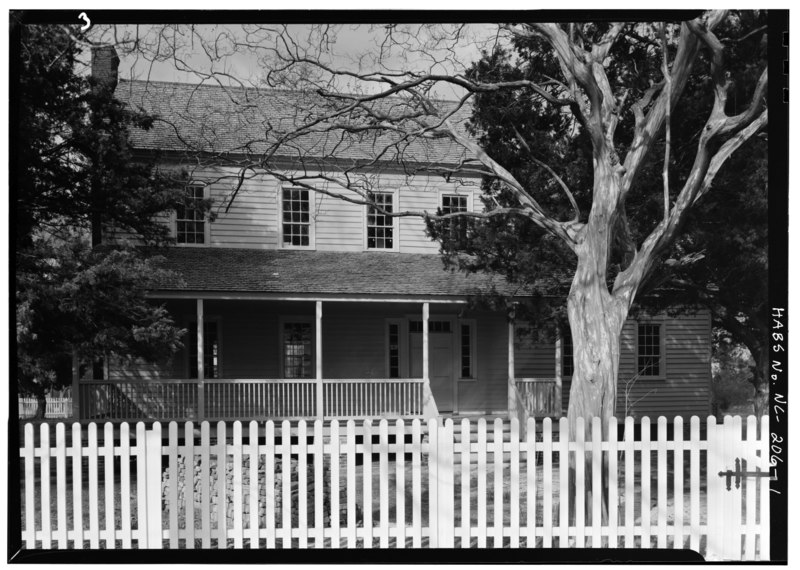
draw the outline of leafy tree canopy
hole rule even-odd
[[[152,118],[125,108],[113,97],[113,89],[79,72],[81,53],[87,46],[76,27],[28,25],[12,19],[12,37],[19,42],[15,97],[16,141],[12,156],[12,190],[16,228],[16,346],[18,384],[23,391],[42,397],[47,387],[69,383],[73,354],[79,354],[84,368],[102,357],[160,359],[179,348],[181,333],[164,309],[146,300],[143,292],[165,276],[155,259],[146,260],[139,249],[130,245],[99,246],[100,237],[112,229],[141,236],[140,245],[156,247],[170,244],[169,228],[155,218],[183,203],[184,193],[180,176],[158,171],[153,161],[146,163],[133,154],[128,142],[130,128],[149,129]]]

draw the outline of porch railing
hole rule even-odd
[[[560,417],[562,413],[562,398],[561,389],[555,378],[515,378],[519,404],[523,405],[528,416],[540,418],[545,417]]]
[[[118,381],[85,381],[80,384],[80,411],[82,418],[128,420],[143,419],[166,420],[306,419],[315,419],[317,415],[317,387],[315,379],[227,379],[221,380],[143,379]],[[421,417],[423,413],[423,379],[324,379],[323,384],[323,418],[328,419],[372,418],[376,417],[405,418]]]
[[[56,398],[46,397],[45,402],[45,418],[69,418],[72,413],[72,398]],[[30,418],[35,416],[38,411],[39,403],[39,399],[28,397],[18,399],[18,412],[20,418]]]
[[[423,379],[385,379],[380,380],[323,380],[324,418],[364,418],[385,417],[398,418],[419,417],[423,416]]]

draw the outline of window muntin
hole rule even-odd
[[[282,345],[282,354],[284,378],[312,378],[312,324],[308,322],[285,322],[283,326]]]
[[[658,377],[663,375],[662,354],[662,328],[660,323],[638,323],[637,330],[637,370],[639,375],[643,377]]]
[[[186,194],[184,204],[176,208],[176,241],[180,244],[205,244],[206,223],[205,216],[201,205],[205,197],[205,187],[201,185],[189,185],[186,189]]]
[[[392,193],[384,192],[371,193],[372,200],[376,206],[370,205],[367,208],[367,249],[394,249],[395,244],[394,227],[394,217],[384,214],[393,212],[393,201],[394,197]]]
[[[306,247],[310,246],[310,236],[311,230],[309,190],[297,188],[283,188],[282,193],[282,226],[283,246]]]
[[[205,321],[203,328],[204,336],[203,340],[204,352],[204,379],[213,379],[220,378],[220,363],[221,357],[218,324],[216,321]],[[198,378],[197,346],[197,321],[190,323],[188,329],[189,359],[189,378],[194,379]]]

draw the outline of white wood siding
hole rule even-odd
[[[665,337],[665,349],[666,377],[657,379],[642,378],[634,379],[636,368],[636,321],[629,319],[624,326],[622,334],[617,403],[617,412],[620,417],[630,415],[637,417],[663,415],[669,418],[677,416],[706,415],[710,410],[710,346],[711,330],[710,315],[706,310],[693,314],[681,315],[674,318],[664,317],[662,333]],[[533,343],[529,337],[518,341],[515,357],[515,372],[518,377],[555,377],[555,348],[553,344]],[[563,410],[567,409],[570,385],[569,378],[564,378],[562,386]]]
[[[205,167],[189,170],[191,180],[209,184],[215,219],[210,225],[210,247],[272,249],[281,247],[281,183],[272,177],[261,175],[246,179],[239,190],[229,210],[225,211],[239,182],[236,170],[222,167]],[[330,251],[363,251],[365,247],[365,207],[320,193],[312,193],[311,217],[315,236],[310,249]],[[397,173],[382,173],[371,178],[374,190],[396,190],[395,211],[408,210],[426,210],[434,213],[439,206],[441,193],[456,193],[469,196],[474,208],[481,208],[479,180],[471,179],[465,184],[425,175],[407,176]],[[395,218],[395,238],[399,247],[395,251],[407,253],[438,253],[439,245],[427,238],[423,221],[420,217]],[[118,231],[106,233],[109,240],[133,239],[130,235]],[[347,191],[333,185],[320,184],[321,188],[347,195]],[[164,223],[172,224],[172,216],[164,216]]]

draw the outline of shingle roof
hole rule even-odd
[[[300,294],[357,294],[411,296],[466,296],[495,287],[500,293],[511,293],[511,287],[501,278],[480,274],[466,275],[462,273],[444,270],[440,255],[434,255],[379,252],[345,252],[172,247],[159,254],[166,258],[165,267],[176,272],[181,279],[162,284],[161,291],[246,292]]]
[[[329,112],[334,103],[314,93],[287,90],[253,89],[164,82],[127,81],[121,80],[116,89],[116,97],[133,108],[143,110],[157,117],[154,127],[147,131],[137,130],[131,133],[131,143],[138,149],[222,153],[262,154],[282,136]],[[282,157],[295,160],[299,157],[359,161],[372,160],[409,162],[420,164],[456,164],[465,157],[464,150],[447,139],[417,139],[399,142],[399,135],[385,130],[357,132],[331,131],[329,122],[315,126],[313,131],[283,142],[275,157]],[[406,100],[394,97],[375,103],[383,113],[394,114],[408,112]],[[452,119],[462,127],[471,110],[465,106]],[[349,123],[364,121],[364,116],[351,115],[346,118]],[[453,102],[440,102],[451,109]]]

